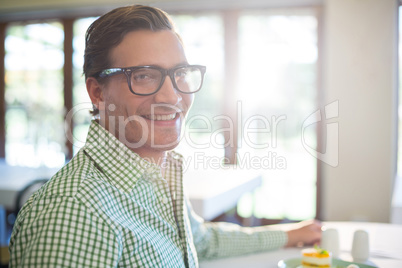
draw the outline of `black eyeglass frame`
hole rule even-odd
[[[184,65],[178,66],[170,69],[166,69],[156,66],[152,66],[147,65],[143,66],[137,66],[121,68],[112,68],[106,69],[102,71],[97,76],[101,78],[106,78],[112,76],[124,73],[127,79],[127,83],[131,92],[136,95],[143,96],[147,96],[152,95],[158,92],[161,88],[167,76],[169,76],[172,82],[175,89],[180,92],[186,94],[192,94],[198,92],[202,87],[206,70],[206,66],[200,65]],[[139,69],[152,69],[160,71],[162,75],[162,77],[159,85],[155,91],[151,93],[146,93],[146,94],[134,92],[131,85],[131,75],[134,71]],[[178,70],[183,68],[198,68],[201,73],[201,80],[199,88],[196,90],[191,92],[187,92],[180,90],[176,83],[176,78],[175,80],[174,73]]]

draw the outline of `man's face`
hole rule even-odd
[[[148,152],[165,151],[175,148],[179,141],[184,119],[193,101],[193,94],[184,94],[177,91],[173,86],[171,79],[167,76],[160,90],[155,94],[148,96],[138,96],[130,92],[125,74],[111,76],[102,90],[104,104],[100,106],[101,124],[131,149],[144,157]],[[111,67],[127,67],[148,65],[161,67],[167,69],[188,63],[181,43],[175,33],[167,30],[155,32],[145,30],[129,32],[117,47],[113,48],[110,53]]]

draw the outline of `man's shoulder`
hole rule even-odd
[[[29,220],[35,220],[34,216],[38,213],[45,213],[59,216],[64,214],[60,212],[73,207],[77,212],[84,213],[90,212],[98,215],[100,211],[94,210],[94,204],[107,193],[103,193],[107,179],[104,174],[100,171],[95,162],[86,155],[82,148],[73,159],[63,167],[44,185],[30,197],[21,210],[19,217],[21,223],[27,218],[34,217]]]
[[[82,182],[93,175],[94,171],[93,165],[90,160],[79,152],[72,160],[58,171],[49,181],[33,194],[31,196],[20,210],[16,224],[18,226],[25,222],[34,222],[38,219],[37,215],[48,215],[46,216],[57,215],[58,218],[65,214],[59,212],[71,206],[78,210],[78,204],[82,204],[84,209],[87,205],[78,195],[82,195]]]

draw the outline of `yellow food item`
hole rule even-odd
[[[321,249],[315,248],[310,248],[302,250],[302,267],[305,268],[330,268],[332,263],[332,257],[331,253]]]

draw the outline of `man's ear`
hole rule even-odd
[[[96,109],[100,109],[100,105],[102,105],[104,101],[103,97],[103,93],[102,86],[94,77],[88,77],[86,81],[86,85],[87,91],[92,103],[98,108]]]

